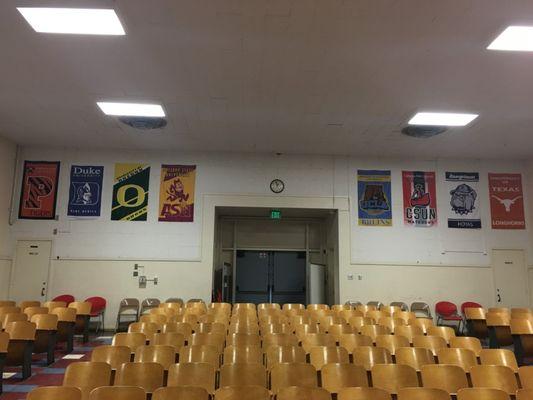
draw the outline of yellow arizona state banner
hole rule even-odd
[[[143,164],[115,164],[115,177],[113,189],[112,211],[111,220],[136,221],[147,221],[147,212],[149,188],[150,166]]]
[[[192,222],[194,217],[194,196],[195,184],[196,166],[176,165],[162,165],[160,184],[159,213],[159,221],[170,222]]]

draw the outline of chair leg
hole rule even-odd
[[[525,365],[524,364],[524,357],[525,359],[524,353],[524,349],[522,343],[522,341],[520,335],[512,335],[514,344],[514,351],[518,365],[519,366]]]
[[[5,353],[1,353],[3,354],[0,354],[0,395],[2,394],[3,390],[3,377],[5,358]]]
[[[69,330],[69,331],[67,334],[67,346],[66,350],[67,354],[71,353],[73,351],[74,333],[74,328],[75,330],[74,324],[71,324]]]
[[[83,343],[87,343],[89,340],[89,333],[90,317],[88,314],[84,319],[83,339]]]
[[[33,347],[33,342],[28,342],[28,343],[24,351],[23,363],[22,368],[22,376],[23,380],[27,379],[31,376],[31,372],[32,364],[31,366]]]
[[[48,340],[47,359],[47,365],[52,365],[55,361],[55,352],[54,352],[56,344],[57,338],[56,332],[50,332]]]
[[[494,327],[490,327],[488,328],[489,332],[489,348],[494,349],[498,349],[499,347],[499,346],[496,334],[495,329]]]

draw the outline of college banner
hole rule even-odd
[[[450,197],[449,206],[447,210],[448,228],[479,229],[482,227],[480,213],[478,190],[479,180],[479,173],[475,172],[445,172],[446,187]]]
[[[147,221],[147,213],[149,189],[150,166],[145,164],[115,164],[115,177],[113,189],[112,209],[111,220],[116,221]]]
[[[168,222],[193,222],[194,216],[194,196],[195,186],[196,166],[178,165],[162,165],[160,182],[159,213],[159,221]]]
[[[51,220],[55,219],[60,162],[36,161],[24,161],[24,167],[19,209],[19,219],[34,219]]]
[[[357,174],[358,196],[358,224],[364,226],[392,226],[391,188],[391,174],[390,170],[358,170]]]
[[[99,217],[101,209],[102,184],[103,180],[104,166],[82,166],[72,165],[70,175],[69,201],[68,206],[67,215],[75,217]]]
[[[492,229],[525,229],[525,224],[524,203],[521,174],[489,173],[489,189]]]
[[[403,200],[404,214],[404,223],[409,226],[413,226],[428,227],[437,225],[436,181],[434,172],[409,171],[402,171]]]

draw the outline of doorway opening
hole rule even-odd
[[[235,302],[242,303],[281,303],[306,303],[306,253],[302,251],[268,251],[238,250],[236,260],[236,277]]]
[[[336,210],[312,209],[277,209],[249,207],[216,207],[213,293],[213,301],[258,303],[303,303],[333,303],[338,292],[338,219]]]

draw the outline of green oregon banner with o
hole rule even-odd
[[[147,215],[149,188],[150,166],[145,164],[115,164],[115,177],[113,189],[113,194],[111,220],[116,221],[147,221]]]

